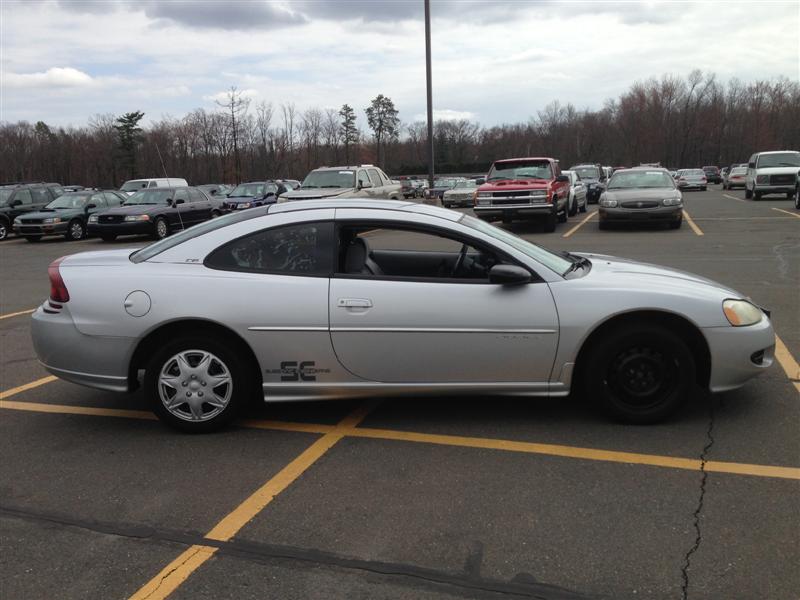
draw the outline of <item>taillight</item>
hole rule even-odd
[[[69,301],[69,293],[60,272],[59,267],[60,263],[67,257],[61,257],[51,263],[48,268],[48,273],[51,285],[50,300],[60,303],[65,303]]]

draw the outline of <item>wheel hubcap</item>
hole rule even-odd
[[[82,226],[78,223],[76,223],[71,226],[71,236],[75,239],[80,239],[83,235],[83,230]]]
[[[164,221],[159,221],[157,225],[157,232],[160,238],[161,237],[165,237],[166,235],[166,225]]]
[[[650,347],[637,346],[619,353],[610,364],[607,376],[606,383],[609,387],[622,402],[636,408],[648,408],[659,404],[674,388],[677,382],[677,363],[658,350]]]
[[[5,225],[1,224],[0,225],[0,239],[5,239],[7,232]]]
[[[204,350],[185,350],[167,360],[160,373],[158,381],[159,397],[164,407],[173,415],[183,420],[197,422],[208,421],[223,412],[228,405],[232,394],[233,382],[229,369],[218,357]]]

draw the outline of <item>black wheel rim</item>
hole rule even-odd
[[[605,384],[619,402],[629,408],[640,411],[658,407],[674,391],[678,383],[678,373],[679,365],[676,359],[659,349],[650,346],[642,345],[628,348],[618,353],[610,362],[607,370]]]

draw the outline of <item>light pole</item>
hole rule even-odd
[[[429,189],[432,190],[434,186],[434,151],[433,128],[432,91],[431,56],[431,38],[430,15],[430,0],[424,0],[425,18],[426,65],[427,101],[427,124],[428,146],[428,177]]]

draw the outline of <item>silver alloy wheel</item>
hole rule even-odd
[[[7,236],[8,231],[6,226],[4,222],[0,220],[0,240],[4,240]]]
[[[166,223],[163,219],[159,219],[156,223],[156,233],[159,238],[165,238],[168,232]]]
[[[70,235],[71,239],[75,240],[79,240],[83,237],[84,233],[83,225],[78,221],[74,221],[70,226]]]
[[[199,422],[207,421],[219,415],[228,405],[232,396],[233,380],[229,369],[218,357],[204,350],[183,350],[167,360],[161,370],[158,380],[158,389],[161,402],[170,413],[178,418],[186,421]]]

